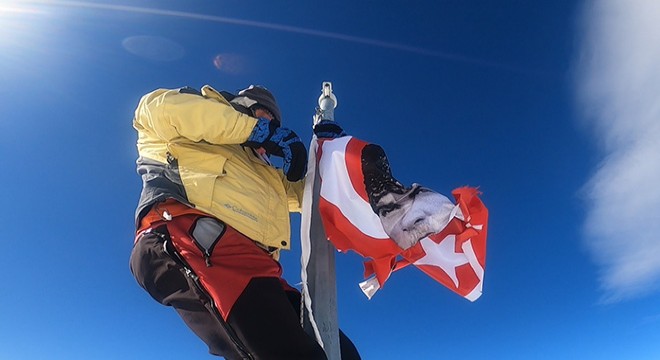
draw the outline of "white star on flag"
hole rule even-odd
[[[415,265],[430,265],[439,267],[451,278],[457,288],[460,285],[456,273],[456,268],[469,262],[464,254],[455,252],[456,237],[453,235],[449,235],[438,244],[437,244],[427,237],[421,240],[420,241],[426,255],[413,263]]]

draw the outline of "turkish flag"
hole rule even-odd
[[[365,281],[360,285],[367,296],[371,297],[386,281],[393,272],[411,264],[455,292],[471,301],[481,296],[485,265],[488,211],[478,196],[479,192],[475,188],[466,187],[455,189],[452,193],[455,201],[420,185],[404,186],[393,178],[384,151],[380,147],[349,136],[339,138],[318,140],[317,155],[318,169],[321,180],[319,206],[322,221],[328,238],[339,251],[351,250],[369,259],[365,263]]]

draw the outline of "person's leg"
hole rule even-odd
[[[350,339],[345,334],[340,328],[339,331],[339,337],[341,357],[342,360],[360,360],[361,358],[358,351],[356,347]],[[292,307],[296,310],[298,318],[300,318],[301,304],[301,294],[296,289],[291,287],[287,284],[285,284],[286,292],[289,301],[292,305]]]
[[[169,236],[165,225],[148,233],[142,234],[136,242],[131,254],[130,263],[131,270],[138,283],[157,301],[164,305],[174,307],[177,312],[189,328],[208,345],[210,354],[222,356],[229,360],[240,359],[248,359],[244,347],[223,320],[213,312],[211,303],[196,285],[193,277],[189,276],[183,266],[165,250]]]
[[[324,351],[317,342],[302,329],[297,313],[288,298],[278,278],[253,278],[237,300],[228,316],[227,321],[254,355],[256,359],[289,359],[293,360],[298,359],[326,359]]]
[[[172,305],[186,325],[203,341],[207,344],[210,354],[221,356],[228,360],[251,359],[255,359],[250,354],[247,348],[238,338],[230,327],[221,319],[216,316],[213,310],[209,309],[209,304],[205,306],[197,302],[192,301],[190,302],[180,302]]]
[[[281,281],[282,270],[280,264],[253,241],[221,222],[214,225],[209,217],[195,218],[168,224],[176,250],[199,278],[199,282],[203,291],[213,299],[214,310],[230,327],[231,331],[249,351],[253,359],[309,359],[326,359],[324,352],[314,339],[304,332],[300,324],[299,317],[289,301]]]
[[[339,329],[340,350],[341,354],[341,360],[361,360],[361,357],[356,347],[352,341],[345,335],[341,329]]]
[[[283,281],[279,264],[250,240],[235,231],[223,232],[213,244],[210,259],[206,257],[188,234],[194,233],[195,218],[175,219],[141,237],[136,244],[131,257],[131,269],[138,282],[156,300],[167,306],[173,306],[190,329],[208,345],[210,353],[223,356],[228,359],[326,359],[324,352],[314,339],[302,330],[299,319],[300,295]],[[356,349],[344,334],[339,333],[343,359],[360,359]],[[197,241],[206,244],[212,243],[207,241]]]

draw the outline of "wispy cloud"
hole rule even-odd
[[[579,104],[583,107],[588,127],[592,129],[603,152],[603,162],[585,186],[585,193],[588,200],[588,211],[585,227],[588,247],[600,267],[600,281],[604,292],[603,301],[614,302],[638,297],[660,289],[660,21],[660,2],[653,0],[596,0],[588,3],[583,14],[584,36],[579,60],[578,85]]]

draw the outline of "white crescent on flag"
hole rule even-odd
[[[473,188],[465,187],[456,189],[452,192],[455,202],[442,195],[417,185],[389,196],[385,190],[380,193],[383,211],[376,212],[374,201],[370,202],[370,191],[365,184],[365,149],[370,144],[349,135],[340,138],[318,140],[317,154],[318,168],[321,180],[319,208],[324,227],[329,240],[341,251],[352,250],[369,259],[365,263],[365,277],[369,278],[359,285],[369,298],[381,287],[393,272],[412,264],[453,291],[471,301],[475,300],[481,295],[485,264],[488,211],[478,197],[479,192]],[[416,234],[413,240],[401,238]]]

